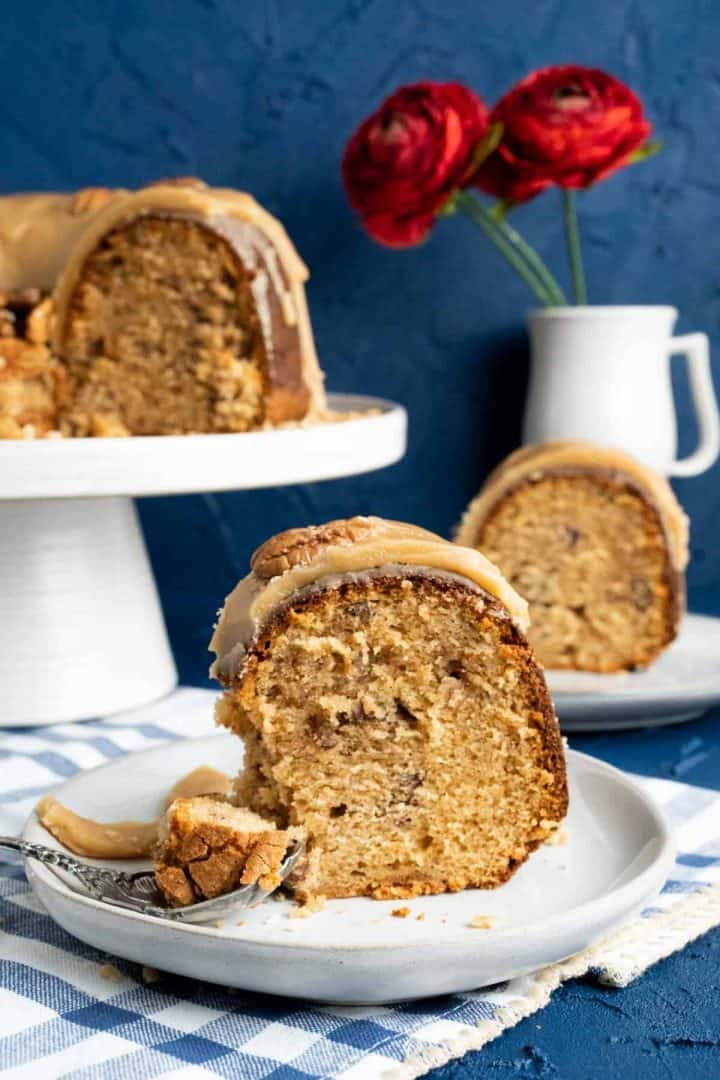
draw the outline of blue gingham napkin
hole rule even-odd
[[[54,924],[34,897],[19,866],[0,863],[0,1065],[4,1076],[40,1080],[67,1076],[101,1080],[145,1080],[150,1077],[196,1080],[221,1076],[281,1080],[340,1077],[344,1080],[407,1080],[481,1045],[547,1003],[552,992],[566,979],[592,972],[604,983],[623,985],[656,961],[720,922],[720,793],[665,780],[637,778],[665,808],[676,829],[679,853],[671,879],[653,907],[642,917],[576,958],[491,989],[387,1007],[320,1007],[296,1001],[234,991],[152,971],[112,958],[75,940]],[[18,834],[39,797],[47,790],[78,771],[169,740],[211,732],[212,691],[182,689],[154,706],[112,719],[42,728],[0,731],[0,833]]]

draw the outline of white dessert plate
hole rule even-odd
[[[571,732],[613,731],[637,727],[654,727],[693,719],[720,702],[720,619],[704,615],[690,614],[684,619],[678,638],[659,659],[645,671],[607,675],[567,671],[547,671],[546,675],[563,731]]]
[[[381,399],[356,395],[328,394],[328,405],[338,413],[353,414],[342,421],[233,434],[211,434],[44,440],[5,440],[0,443],[0,500],[98,496],[129,496],[251,489],[322,480],[372,471],[399,461],[405,452],[407,418],[405,408]]]
[[[292,917],[298,909],[289,901],[272,899],[217,928],[175,924],[113,908],[74,893],[47,868],[29,861],[28,875],[34,891],[56,921],[74,936],[111,954],[174,973],[226,986],[321,1001],[377,1003],[417,998],[485,986],[538,969],[584,949],[639,912],[655,897],[668,875],[674,859],[672,839],[662,813],[628,777],[604,763],[572,751],[568,754],[571,798],[566,844],[542,847],[503,887],[385,903],[362,898],[329,901],[323,910],[306,918]],[[69,779],[55,794],[80,814],[103,819],[152,818],[173,781],[201,763],[231,771],[239,766],[243,749],[232,735],[217,735],[180,742],[126,757]],[[25,838],[48,843],[48,835],[33,815],[25,830]],[[472,928],[469,924],[479,914],[496,920],[491,929]],[[393,909],[409,908],[407,917],[392,917]]]

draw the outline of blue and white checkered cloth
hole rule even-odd
[[[40,1080],[67,1076],[97,1080],[146,1080],[151,1077],[198,1080],[221,1077],[293,1080],[327,1077],[360,1080],[415,1077],[486,1042],[544,1004],[563,980],[593,971],[603,982],[620,985],[720,921],[720,794],[672,781],[638,778],[665,808],[675,827],[680,853],[672,876],[654,907],[645,916],[579,957],[493,989],[386,1007],[325,1007],[225,989],[166,974],[153,983],[135,964],[117,960],[78,942],[54,924],[31,893],[20,866],[0,863],[0,1065],[4,1076]],[[19,834],[39,797],[64,778],[118,756],[175,739],[209,733],[212,692],[183,689],[157,705],[114,719],[45,728],[0,731],[0,833]]]

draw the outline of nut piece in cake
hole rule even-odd
[[[169,807],[160,825],[160,836],[155,858],[156,881],[168,904],[173,907],[184,906],[206,899],[211,899],[245,885],[256,884],[269,891],[280,883],[279,871],[289,845],[297,835],[297,830],[280,830],[270,821],[250,811],[213,797],[178,798]]]

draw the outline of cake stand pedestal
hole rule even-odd
[[[330,394],[330,406],[341,413],[375,409],[376,413],[327,424],[239,434],[0,442],[0,726],[34,726],[89,718],[139,707],[168,694],[176,685],[177,675],[165,629],[157,591],[132,497],[262,488],[341,477],[370,471],[392,464],[403,456],[406,443],[406,410],[378,399]]]

